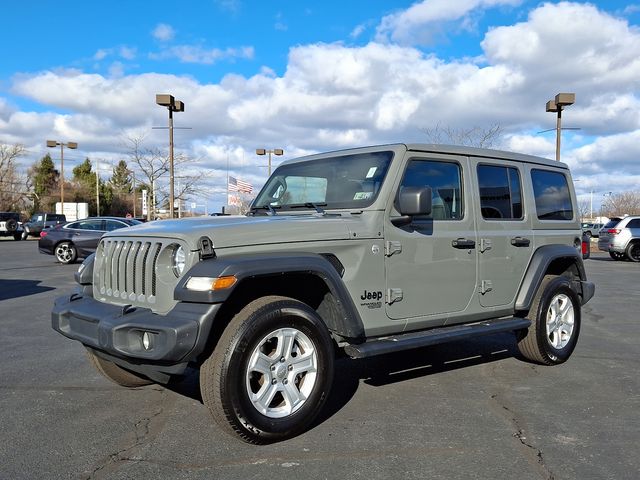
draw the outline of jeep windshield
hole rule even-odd
[[[383,182],[393,156],[392,150],[325,158],[282,165],[275,171],[252,204],[251,212],[255,214],[261,212],[275,213],[275,209],[282,210],[305,209],[320,211],[324,209],[360,209],[370,206],[377,196]]]

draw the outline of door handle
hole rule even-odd
[[[463,238],[459,238],[455,240],[452,240],[452,245],[454,248],[463,249],[474,249],[475,247],[476,242],[473,240]]]
[[[528,238],[520,237],[516,237],[511,239],[511,243],[513,246],[520,247],[527,247],[530,245],[530,241]]]

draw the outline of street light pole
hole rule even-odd
[[[175,99],[172,95],[166,94],[156,94],[156,104],[167,107],[169,112],[169,165],[170,181],[169,206],[170,218],[174,219],[174,157],[173,122],[173,112],[184,112],[184,102]]]
[[[97,216],[100,216],[100,209],[99,188],[99,159],[96,159],[96,204],[97,208],[96,213]]]
[[[268,175],[270,178],[271,174],[271,171],[272,159],[271,155],[274,154],[278,156],[280,156],[284,154],[284,150],[282,149],[272,149],[268,150],[264,149],[256,149],[256,154],[259,155],[264,155],[268,154]]]
[[[565,106],[569,106],[575,103],[575,93],[558,93],[553,100],[549,100],[546,104],[546,112],[553,112],[557,113],[556,140],[556,161],[560,161],[561,133],[562,128],[561,125],[562,111]]]
[[[61,157],[61,165],[60,174],[61,180],[60,182],[61,214],[64,214],[64,147],[66,146],[71,149],[77,149],[77,142],[69,142],[65,143],[54,140],[46,140],[46,146],[50,148],[55,148],[56,146],[60,146],[61,152],[60,159]]]

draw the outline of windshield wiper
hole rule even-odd
[[[281,206],[277,205],[278,206],[274,206],[267,204],[260,206],[255,206],[251,208],[249,213],[252,213],[254,216],[258,210],[267,210],[269,215],[277,215],[276,208],[281,208]]]
[[[305,202],[305,203],[289,205],[287,206],[292,209],[297,208],[311,208],[315,209],[317,213],[323,214],[326,212],[321,208],[319,207],[327,206],[327,203],[323,203]]]

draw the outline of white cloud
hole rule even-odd
[[[358,25],[351,31],[350,36],[352,38],[356,39],[356,38],[360,37],[367,27],[361,23],[360,25]]]
[[[213,64],[221,60],[238,59],[252,59],[254,56],[254,48],[250,46],[246,46],[235,48],[220,49],[216,48],[208,49],[195,45],[178,45],[166,49],[156,54],[150,54],[150,58],[159,60],[162,59],[175,58],[184,63]]]
[[[172,40],[175,36],[175,31],[171,25],[161,23],[156,26],[152,32],[152,36],[157,40],[165,42]]]
[[[125,46],[121,46],[119,50],[119,53],[122,58],[127,60],[131,60],[135,59],[137,53],[137,49],[135,48]]]
[[[454,21],[458,21],[463,25],[470,22],[469,15],[474,11],[506,5],[513,6],[520,4],[523,0],[423,0],[413,4],[410,8],[384,17],[377,28],[376,39],[382,42],[393,42],[405,45],[422,45],[430,43],[434,36],[438,36],[443,23]]]

